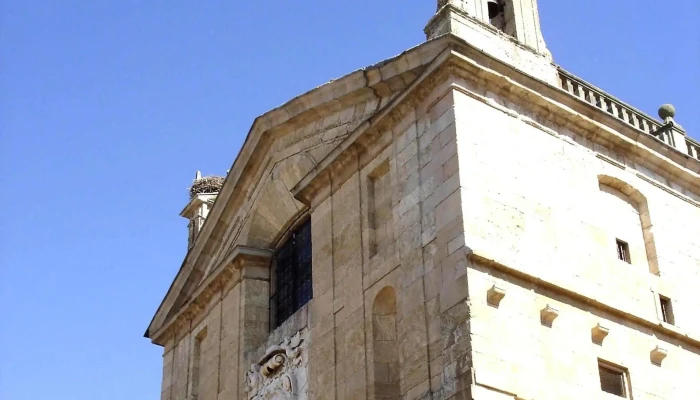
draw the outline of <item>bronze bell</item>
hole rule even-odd
[[[489,19],[492,19],[499,15],[504,10],[504,6],[496,0],[488,0],[488,7]]]

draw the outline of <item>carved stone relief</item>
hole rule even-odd
[[[246,391],[249,400],[308,400],[306,343],[305,339],[306,331],[299,331],[291,338],[285,338],[281,344],[269,347],[258,363],[251,365],[246,376]]]

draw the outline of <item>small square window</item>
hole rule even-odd
[[[628,243],[623,241],[617,238],[616,242],[618,259],[628,263],[631,263],[631,261]]]
[[[668,298],[661,295],[659,299],[660,301],[660,305],[662,316],[662,320],[667,323],[671,324],[675,324],[675,319],[673,313],[672,301]]]
[[[619,368],[603,363],[599,361],[598,367],[599,371],[601,390],[605,392],[625,398],[627,398],[627,388],[626,375],[625,371]]]

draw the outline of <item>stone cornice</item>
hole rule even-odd
[[[182,331],[190,328],[190,322],[194,320],[205,310],[215,294],[220,293],[224,297],[244,275],[240,272],[248,264],[261,265],[269,265],[272,255],[272,251],[242,246],[237,246],[232,253],[220,267],[209,275],[202,283],[189,301],[171,319],[167,321],[155,332],[146,332],[145,337],[151,338],[153,343],[163,346],[171,338],[178,337]]]
[[[402,111],[424,98],[441,80],[452,74],[472,83],[482,86],[536,113],[541,120],[557,126],[562,126],[593,142],[625,151],[626,155],[653,171],[664,173],[700,198],[700,162],[655,138],[629,126],[618,119],[574,97],[562,89],[538,80],[506,65],[463,42],[458,38],[452,37],[458,46],[451,47],[430,65],[419,79],[374,118],[356,129],[342,144],[332,152],[292,190],[296,198],[309,206],[315,194],[320,192],[328,182],[333,181],[334,185],[340,185],[336,177],[348,174],[343,171],[344,166],[355,166],[350,160],[354,158],[357,151],[370,146],[382,133],[391,127],[391,122],[400,119]],[[452,89],[457,90],[517,118],[524,118],[506,107],[497,104],[492,100],[459,85],[453,85]],[[525,122],[557,137],[564,137],[560,133],[537,121],[528,118]]]
[[[538,117],[542,119],[551,119],[556,125],[565,127],[576,134],[604,147],[613,148],[617,151],[621,151],[632,160],[650,170],[661,174],[688,189],[700,199],[700,162],[672,147],[652,136],[639,131],[608,115],[591,117],[578,113],[568,114],[556,114],[551,111],[563,111],[571,113],[570,109],[561,107],[560,101],[567,101],[566,97],[557,99],[540,96],[539,99],[546,101],[537,105]],[[454,85],[453,89],[500,110],[514,118],[520,118],[526,123],[539,129],[544,132],[573,144],[571,139],[542,123],[520,115],[506,107],[496,103],[492,100],[459,85]],[[678,197],[691,198],[685,194],[675,192]],[[472,79],[470,74],[461,76],[465,79]],[[666,186],[666,191],[674,191],[670,187]],[[582,103],[582,107],[587,107],[588,103]]]
[[[700,338],[687,332],[682,331],[675,326],[659,322],[655,322],[624,311],[581,293],[558,285],[540,277],[532,275],[514,267],[505,265],[492,255],[478,250],[465,250],[467,258],[488,267],[493,268],[518,279],[534,284],[539,287],[550,290],[553,292],[575,301],[585,304],[601,311],[606,312],[638,325],[642,327],[647,328],[658,334],[661,334],[693,347],[700,350]]]

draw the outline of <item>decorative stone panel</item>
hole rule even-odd
[[[307,330],[297,332],[292,338],[285,338],[281,344],[269,347],[258,363],[251,365],[246,376],[246,391],[249,400],[304,400],[308,399],[306,342]]]

